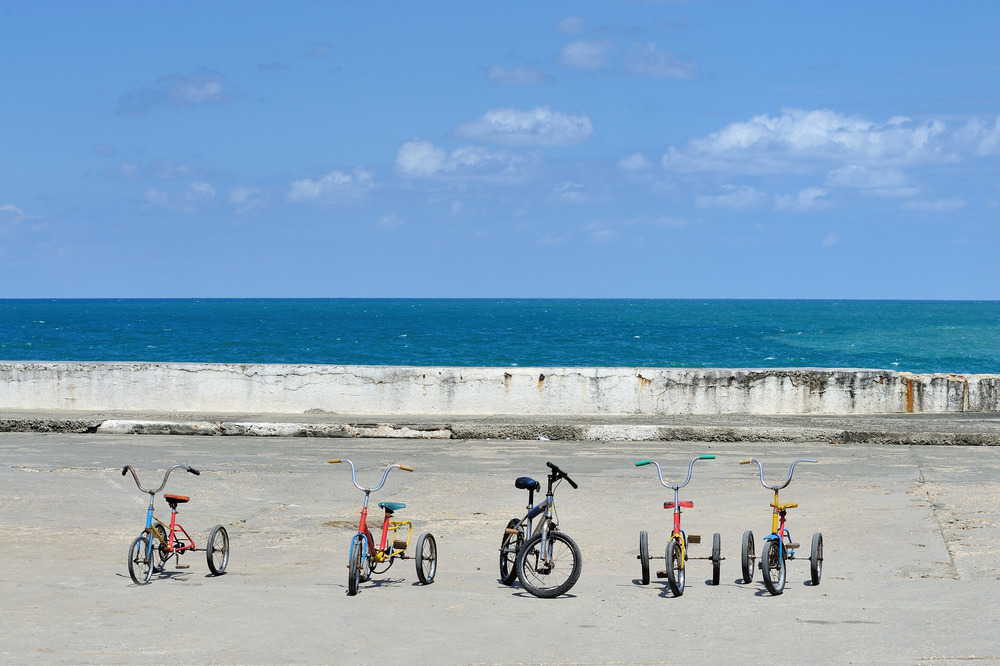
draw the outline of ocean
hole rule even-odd
[[[42,299],[34,300],[0,300],[0,361],[101,361],[453,366],[584,366],[764,368],[803,367],[871,368],[924,373],[1000,373],[1000,302],[942,301],[517,299]]]

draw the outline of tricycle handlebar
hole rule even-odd
[[[745,460],[739,461],[739,465],[754,463],[758,465],[761,484],[766,488],[775,491],[785,488],[791,482],[795,466],[800,462],[818,463],[818,459],[802,458],[796,460],[791,464],[786,481],[781,485],[768,485],[764,478],[764,473],[762,463],[756,459],[753,458]]]
[[[179,468],[196,475],[200,475],[200,471],[190,466],[181,464],[175,464],[167,469],[162,482],[160,486],[154,490],[144,488],[139,481],[134,468],[130,465],[125,465],[122,469],[122,476],[125,476],[130,471],[138,488],[143,492],[154,495],[162,490],[165,486],[170,473],[175,469]]]
[[[327,463],[334,464],[345,462],[349,464],[351,468],[352,477],[352,481],[355,486],[367,494],[379,490],[384,484],[388,474],[391,469],[396,468],[406,471],[413,472],[413,468],[399,464],[393,464],[388,466],[383,473],[380,483],[375,488],[365,488],[358,483],[356,477],[356,469],[354,463],[347,459],[338,459],[329,459]]]
[[[642,466],[652,464],[656,466],[659,479],[662,485],[670,489],[678,490],[686,485],[691,479],[694,463],[699,460],[715,459],[715,454],[704,454],[695,457],[689,462],[687,476],[684,482],[679,484],[669,484],[663,479],[662,470],[658,462],[650,460],[639,461],[634,464],[637,466]]]

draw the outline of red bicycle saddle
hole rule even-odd
[[[165,494],[164,497],[172,508],[179,504],[188,502],[190,497],[169,494]]]

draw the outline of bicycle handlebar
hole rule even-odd
[[[571,479],[568,475],[557,466],[550,462],[546,462],[546,465],[552,470],[551,474],[553,482],[561,478],[566,480],[574,489],[578,489],[578,484]]]
[[[122,469],[122,476],[125,476],[130,471],[138,488],[143,492],[154,495],[162,490],[165,486],[170,473],[175,469],[179,468],[195,475],[200,475],[200,471],[190,466],[181,464],[175,464],[167,469],[161,484],[157,489],[151,490],[144,488],[139,481],[134,468],[130,465],[125,465]]]
[[[360,490],[366,493],[374,492],[380,489],[384,484],[388,474],[391,469],[396,468],[410,472],[414,471],[412,467],[396,464],[389,465],[385,470],[382,476],[381,482],[375,488],[366,488],[358,484],[356,477],[356,469],[354,463],[347,459],[338,459],[329,459],[328,464],[336,464],[344,462],[348,463],[351,467],[352,479],[353,484]]]
[[[704,454],[695,457],[689,462],[687,476],[684,482],[679,484],[669,484],[663,479],[662,470],[658,462],[650,460],[637,461],[634,466],[643,466],[651,464],[656,466],[660,482],[665,487],[678,490],[689,483],[692,473],[694,463],[699,460],[704,460],[715,459],[715,454]]]
[[[792,479],[795,466],[800,462],[818,463],[818,459],[803,458],[797,459],[791,464],[787,478],[784,484],[780,485],[768,485],[764,478],[763,465],[759,460],[753,458],[739,461],[740,465],[754,463],[758,465],[761,484],[766,488],[775,491],[782,489],[788,486]]]

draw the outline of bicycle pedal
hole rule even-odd
[[[662,571],[657,571],[656,573],[656,577],[659,578],[664,578],[668,577],[668,572],[664,570]]]
[[[407,547],[408,543],[407,541],[403,541],[395,540],[393,543],[393,549],[398,550],[403,550]]]
[[[701,543],[701,536],[699,535],[688,535],[688,543],[692,543],[694,544]]]
[[[176,567],[174,568],[181,569],[186,569],[190,568],[190,564],[178,564],[174,566]]]
[[[789,543],[785,546],[789,551],[793,551],[801,546],[797,543]]]

